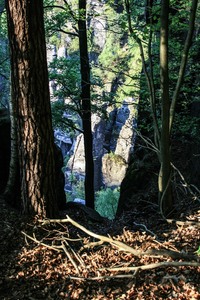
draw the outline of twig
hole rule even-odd
[[[92,248],[102,245],[104,242],[103,241],[100,241],[96,242],[92,242],[88,243],[83,246],[82,247],[80,250],[81,251],[85,249]]]
[[[139,145],[143,148],[146,148],[156,153],[157,154],[159,153],[159,149],[156,146],[152,141],[150,138],[144,136],[136,129],[133,130],[136,132],[137,136],[138,136],[145,142],[146,146],[146,147],[142,145]]]
[[[139,226],[144,228],[146,232],[148,232],[152,235],[156,237],[156,234],[150,230],[148,229],[147,229],[146,225],[142,224],[139,224],[135,222],[133,222],[134,225]]]
[[[171,224],[175,224],[185,226],[195,226],[200,227],[200,222],[190,221],[179,221],[172,219],[166,219],[167,223]]]
[[[86,278],[84,277],[76,277],[70,276],[69,278],[73,280],[80,280],[91,281],[103,279],[108,280],[118,278],[131,278],[135,277],[139,270],[148,270],[157,268],[170,267],[180,267],[185,266],[196,267],[200,267],[200,263],[192,262],[162,262],[158,263],[153,263],[148,265],[144,265],[135,267],[130,267],[110,268],[100,268],[99,271],[105,270],[108,271],[117,272],[122,271],[126,271],[130,272],[134,271],[134,273],[132,274],[122,274],[107,276],[99,276]]]
[[[195,186],[194,185],[189,185],[186,181],[184,177],[178,168],[172,163],[171,162],[171,166],[175,169],[173,170],[176,170],[182,180],[184,184],[184,187],[188,189],[189,193],[195,198],[193,199],[200,201],[199,197],[194,193],[190,187],[191,186],[200,194],[200,193],[199,189]]]
[[[128,267],[110,268],[100,268],[99,270],[115,271],[119,272],[120,271],[132,271],[145,270],[158,268],[167,267],[178,267],[185,266],[196,267],[200,267],[200,263],[196,262],[161,262],[157,263],[154,263],[146,265],[139,266],[133,267]]]
[[[69,223],[68,219],[44,219],[42,220],[38,219],[38,221],[40,224],[41,222],[43,226],[44,225],[52,223]]]
[[[65,244],[69,247],[74,256],[76,257],[77,261],[79,261],[79,263],[83,266],[81,267],[85,267],[85,265],[83,261],[80,256],[80,255],[77,254],[74,250],[69,244],[66,240],[64,240]]]
[[[77,280],[81,281],[79,280],[89,281],[93,281],[105,279],[106,280],[111,280],[117,278],[131,278],[135,277],[135,274],[120,274],[120,275],[104,276],[88,277],[79,277],[69,276],[68,278],[72,280]]]
[[[76,270],[77,273],[80,274],[79,269],[77,265],[71,256],[65,245],[66,243],[64,240],[62,243],[62,248],[65,253]]]
[[[35,238],[30,236],[24,232],[22,231],[21,231],[24,236],[30,239],[36,243],[40,245],[44,246],[55,251],[60,252],[61,252],[62,246],[51,246],[40,241]]]

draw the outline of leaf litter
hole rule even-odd
[[[0,271],[0,299],[4,300],[19,299],[33,300],[52,299],[84,299],[88,300],[109,299],[135,299],[139,300],[154,299],[199,299],[200,291],[200,258],[196,252],[200,244],[200,212],[196,203],[190,217],[185,211],[178,219],[180,223],[174,221],[169,224],[158,215],[150,206],[143,211],[141,207],[137,208],[141,211],[141,215],[135,210],[126,213],[115,221],[105,220],[101,223],[88,221],[88,217],[81,211],[70,210],[65,213],[70,216],[67,222],[40,222],[36,219],[25,218],[9,207],[2,201],[0,201]],[[75,225],[78,224],[95,236],[91,236]],[[130,252],[130,247],[136,251],[137,256]],[[63,214],[63,220],[68,218]],[[107,238],[103,240],[97,236]],[[179,255],[174,258],[174,253]],[[69,220],[76,222],[72,224]]]

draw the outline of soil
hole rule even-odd
[[[59,222],[43,224],[36,218],[28,218],[23,216],[17,211],[6,205],[4,201],[0,200],[0,299],[4,300],[19,299],[33,300],[52,299],[84,299],[88,300],[107,299],[189,299],[200,299],[200,257],[197,252],[200,245],[200,208],[198,199],[186,198],[179,205],[174,216],[174,221],[170,224],[161,217],[155,204],[149,203],[140,199],[135,207],[114,221],[105,219],[101,222],[96,222],[88,217],[82,210],[72,208],[61,215],[66,218],[65,214],[95,234],[110,238],[111,243],[107,242],[100,243],[98,239],[69,223],[63,223]],[[142,254],[135,255],[128,250],[123,248],[125,244]],[[178,258],[173,258],[165,253],[178,252]],[[152,249],[156,252],[153,256],[143,253]],[[116,247],[116,241],[124,243]],[[140,269],[133,269],[133,267],[140,267]]]

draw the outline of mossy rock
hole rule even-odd
[[[137,152],[133,159],[131,163],[130,163],[125,176],[121,184],[120,189],[120,196],[118,204],[117,215],[119,215],[125,210],[129,209],[135,205],[139,198],[144,196],[148,194],[149,190],[157,183],[157,178],[156,173],[158,173],[159,165],[157,157],[151,153],[144,153],[144,157],[137,157]]]

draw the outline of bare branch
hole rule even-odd
[[[200,263],[196,262],[160,262],[158,263],[154,263],[146,265],[139,266],[133,267],[128,267],[110,268],[104,268],[98,270],[116,271],[118,272],[121,271],[133,271],[146,270],[158,268],[167,267],[179,267],[184,266],[199,267],[200,265]]]
[[[87,234],[95,238],[111,245],[115,247],[120,251],[122,251],[130,253],[136,256],[162,257],[160,256],[170,257],[176,259],[186,259],[190,260],[199,261],[199,257],[197,255],[185,253],[169,250],[163,250],[151,249],[147,251],[136,250],[124,243],[109,237],[101,235],[99,235],[87,229],[86,228],[70,218],[68,215],[66,219],[57,219],[59,220],[51,219],[43,220],[39,221],[43,224],[56,223],[71,223],[71,224]]]

